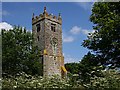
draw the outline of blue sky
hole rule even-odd
[[[17,3],[11,2],[12,3],[3,2],[2,5],[2,21],[3,23],[9,25],[7,26],[19,25],[25,27],[29,30],[32,30],[32,26],[31,21],[32,13],[35,13],[35,15],[40,15],[38,14],[43,13],[44,6],[46,6],[47,10],[47,11],[50,15],[51,12],[52,14],[58,16],[58,13],[61,13],[62,19],[63,40],[63,52],[65,59],[65,63],[68,62],[79,62],[84,55],[87,54],[88,50],[85,48],[81,46],[81,44],[87,37],[87,33],[93,31],[92,28],[93,24],[89,21],[89,18],[91,14],[91,10],[93,3],[89,2],[77,2],[73,3],[67,2],[66,3],[60,2],[45,2],[34,2],[36,3],[30,2],[23,3],[21,2]]]

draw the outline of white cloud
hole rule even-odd
[[[3,10],[2,13],[2,15],[9,15],[11,14],[7,11]]]
[[[5,15],[9,15],[11,14],[7,11],[3,10],[4,11],[0,11],[0,15],[7,16]]]
[[[95,0],[4,0],[1,2],[93,2],[97,0]]]
[[[13,29],[13,26],[10,24],[6,22],[1,22],[0,25],[0,33],[2,29],[8,30]],[[32,30],[28,29],[30,30],[27,29],[27,31],[28,31],[32,33]],[[22,27],[22,29],[23,31],[25,27]]]
[[[66,36],[64,37],[63,35],[63,42],[73,42],[74,40],[75,39],[71,36]]]
[[[10,30],[8,29],[13,29],[13,26],[9,24],[6,22],[1,22],[0,25],[0,30],[3,29]]]
[[[76,26],[72,27],[73,28],[69,31],[73,34],[79,34],[81,29],[82,28],[77,27],[79,26]]]
[[[80,61],[80,60],[71,56],[64,53],[64,62],[67,63],[72,63],[76,62],[76,63]]]
[[[62,37],[62,41],[65,43],[69,43],[74,41],[76,39],[72,36],[67,32],[68,33],[64,32],[63,32]],[[66,30],[62,30],[64,31]]]
[[[80,3],[76,3],[85,10],[91,10],[92,7],[94,2],[78,2]]]
[[[76,26],[72,27],[72,29],[70,31],[70,33],[75,35],[78,34],[83,33],[81,34],[89,35],[87,34],[93,32],[93,30],[84,29],[80,27]]]
[[[78,26],[73,26],[72,29],[69,32],[66,33],[64,32],[63,34],[63,42],[68,43],[75,41],[76,36],[75,35],[77,35],[77,34],[84,34],[84,35],[88,35],[88,33],[92,33],[93,32],[93,30],[84,29]],[[64,30],[63,31],[64,31]]]
[[[85,29],[83,29],[81,30],[83,34],[88,35],[88,33],[91,33],[92,31]]]

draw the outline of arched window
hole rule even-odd
[[[56,55],[57,53],[57,44],[55,43],[54,42],[52,47],[53,51],[53,54]]]
[[[38,24],[36,25],[37,31],[38,33],[40,30],[40,24]]]
[[[39,40],[39,35],[37,38],[38,42]]]
[[[51,43],[52,47],[53,55],[56,55],[57,54],[57,50],[58,40],[56,38],[52,38]]]
[[[51,24],[51,31],[56,32],[56,24]]]

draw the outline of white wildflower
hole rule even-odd
[[[13,88],[17,88],[17,86],[13,86]]]

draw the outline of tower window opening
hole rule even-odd
[[[56,57],[54,57],[54,60],[56,60]]]
[[[38,42],[39,40],[39,35],[37,38]]]
[[[51,24],[51,29],[54,33],[56,30],[55,29],[56,25],[57,24]]]
[[[41,31],[40,30],[40,24],[38,24],[36,25],[37,29],[37,32]]]

